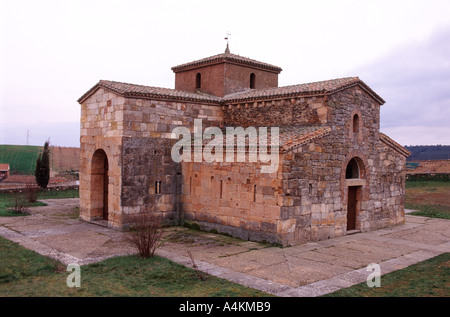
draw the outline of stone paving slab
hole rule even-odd
[[[198,269],[212,275],[264,291],[279,296],[318,296],[365,281],[370,273],[365,270],[370,263],[380,264],[382,275],[450,251],[450,221],[407,215],[404,225],[317,242],[283,248],[208,233],[196,232],[181,227],[167,228],[164,235],[164,243],[157,254],[188,267],[193,267],[193,259]],[[52,257],[66,264],[77,263],[81,265],[100,261],[113,256],[135,254],[136,250],[126,239],[126,233],[90,223],[79,221],[76,217],[78,199],[61,199],[59,200],[46,200],[49,206],[33,207],[31,215],[22,217],[0,217],[0,235],[48,257]]]

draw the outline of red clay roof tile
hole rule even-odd
[[[224,97],[224,100],[228,102],[236,102],[246,100],[267,99],[281,97],[288,97],[302,95],[322,95],[329,94],[351,87],[358,85],[373,97],[382,105],[386,102],[379,96],[368,86],[357,77],[349,77],[347,78],[342,78],[316,82],[272,88],[264,89],[248,90],[241,92],[228,95]]]
[[[396,142],[385,134],[380,132],[380,139],[381,141],[395,150],[406,157],[410,156],[411,154],[412,153],[398,143]]]
[[[249,58],[234,54],[230,53],[223,53],[219,54],[205,58],[187,63],[172,67],[171,69],[176,73],[181,71],[211,64],[214,64],[222,62],[229,62],[247,65],[268,70],[274,72],[279,73],[283,70],[280,67],[266,63],[254,60]]]
[[[368,86],[357,77],[350,77],[317,82],[273,88],[248,90],[238,93],[227,95],[222,98],[207,94],[190,92],[166,88],[139,85],[120,82],[101,80],[93,87],[77,100],[81,103],[101,87],[105,88],[118,94],[125,97],[135,98],[156,99],[164,99],[177,100],[191,102],[199,102],[214,103],[218,105],[235,102],[277,98],[286,98],[298,96],[327,95],[351,87],[358,85],[373,97],[382,105],[385,101],[380,97]]]

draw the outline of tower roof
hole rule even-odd
[[[187,63],[172,67],[172,71],[176,73],[178,72],[196,68],[209,65],[226,62],[238,64],[253,67],[258,68],[277,73],[279,73],[283,70],[280,67],[266,63],[254,60],[249,58],[234,54],[231,53],[227,44],[227,48],[224,53],[215,55],[205,58]]]

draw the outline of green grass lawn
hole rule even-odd
[[[15,243],[0,237],[0,290],[0,296],[11,296],[26,297],[81,296],[110,297],[114,296],[179,297],[187,296],[192,297],[259,297],[271,295],[202,273],[203,279],[200,279],[195,271],[165,259],[157,256],[145,259],[135,256],[116,257],[98,263],[82,266],[80,271],[81,275],[81,287],[68,288],[66,281],[71,272],[66,272],[66,267],[55,260],[47,258],[24,248]]]
[[[55,260],[47,258],[24,248],[15,243],[0,237],[0,296],[35,297],[71,296],[96,297],[134,296],[159,297],[256,297],[269,296],[271,295],[202,273],[205,278],[200,279],[194,270],[188,268],[157,256],[152,258],[144,259],[134,256],[117,257],[81,267],[81,288],[69,288],[65,282],[71,272],[66,272],[66,267]],[[435,297],[450,296],[449,290],[450,282],[450,253],[446,253],[436,257],[401,270],[381,276],[381,288],[369,288],[365,282],[324,296],[353,297],[424,297],[431,296]]]
[[[11,208],[14,204],[14,198],[13,194],[9,193],[0,193],[0,216],[6,217],[13,216],[23,216],[28,214],[26,213],[18,213],[11,210]],[[38,199],[50,199],[71,198],[79,198],[79,190],[55,190],[49,191],[45,190],[38,193]],[[28,203],[28,207],[41,206],[45,206],[46,204],[39,201],[35,203]]]
[[[68,189],[66,190],[49,190],[51,191],[45,190],[41,191],[38,196],[38,199],[53,199],[74,198],[78,198],[79,196],[79,190],[77,189]]]
[[[8,145],[0,145],[0,163],[6,163],[10,164],[10,168],[11,172],[17,172],[21,174],[30,175],[34,174],[35,167],[38,154],[43,151],[43,147],[39,146]]]
[[[366,281],[349,288],[343,289],[324,296],[355,297],[450,297],[450,253],[445,253],[438,256],[411,266],[401,270],[392,272],[381,276],[381,287],[368,288]]]
[[[406,184],[405,208],[419,211],[410,214],[420,216],[441,218],[446,219],[450,219],[450,181],[407,181]]]

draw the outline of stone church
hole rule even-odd
[[[230,53],[228,46],[224,53],[172,67],[175,77],[175,89],[164,88],[101,80],[78,100],[81,105],[80,220],[104,222],[110,227],[125,230],[132,226],[138,214],[154,211],[163,216],[167,225],[198,224],[202,230],[212,230],[248,240],[290,245],[333,238],[357,232],[365,232],[404,223],[405,162],[409,152],[380,131],[380,107],[386,102],[357,76],[289,86],[278,87],[278,76],[283,69],[276,66]],[[194,120],[202,120],[202,130],[211,127],[279,127],[279,151],[276,172],[261,173],[263,162],[173,161],[171,152],[178,139],[172,132],[176,127],[187,127],[194,133]]]

